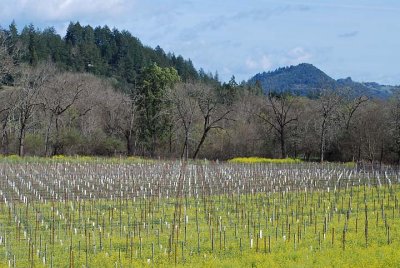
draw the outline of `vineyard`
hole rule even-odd
[[[197,163],[149,161],[136,162],[122,161],[9,161],[1,160],[0,168],[0,267],[122,267],[157,266],[218,267],[246,266],[261,267],[269,266],[314,267],[338,266],[395,267],[400,263],[400,205],[399,172],[390,169],[370,170],[337,164],[300,163],[286,164]]]

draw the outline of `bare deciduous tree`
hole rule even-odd
[[[348,88],[346,89],[340,93],[342,95],[342,99],[341,112],[345,126],[345,130],[349,130],[351,122],[356,112],[368,101],[369,101],[369,97],[364,95],[354,96],[353,95],[350,88],[349,90]]]
[[[54,155],[58,154],[62,146],[59,139],[62,125],[62,117],[79,99],[83,97],[84,92],[88,90],[88,83],[90,83],[85,74],[77,74],[65,72],[56,75],[47,83],[44,89],[41,93],[41,97],[43,100],[45,110],[49,118],[48,120],[45,138],[45,151],[48,156],[50,133],[54,122],[54,132],[55,134],[53,144],[53,150],[52,154]]]
[[[24,154],[25,136],[32,116],[39,107],[43,106],[43,102],[40,96],[41,91],[43,90],[45,85],[53,75],[54,69],[50,64],[44,64],[34,68],[30,67],[24,68],[20,79],[16,89],[17,91],[17,99],[16,110],[18,113],[19,128],[18,135],[18,154],[22,157]]]
[[[5,155],[9,154],[9,126],[16,108],[17,100],[16,91],[12,88],[7,88],[9,89],[4,89],[0,91],[0,111],[1,133],[1,148],[0,152]]]
[[[317,109],[321,119],[320,128],[320,161],[323,162],[326,148],[326,137],[328,128],[330,127],[334,119],[338,117],[338,112],[339,106],[342,100],[342,96],[338,92],[334,90],[326,89],[328,90],[322,90],[320,96],[317,101]]]
[[[207,85],[199,84],[195,89],[194,96],[196,103],[200,111],[202,124],[201,136],[198,142],[195,150],[193,155],[193,159],[197,158],[200,150],[209,133],[213,129],[223,129],[222,122],[228,120],[229,120],[228,115],[232,112],[232,108],[218,100],[217,95],[215,90]]]
[[[106,129],[108,132],[120,135],[125,139],[126,149],[129,156],[134,154],[135,135],[136,111],[136,107],[135,103],[134,96],[128,96],[109,88],[104,92],[104,100],[102,112],[105,124]]]
[[[255,113],[259,118],[273,129],[280,142],[281,158],[287,157],[286,146],[286,142],[288,127],[298,119],[298,115],[294,111],[294,106],[297,100],[296,98],[287,94],[277,94],[269,93],[264,100],[264,104],[259,112]]]
[[[190,137],[195,119],[196,112],[198,108],[194,96],[196,88],[200,85],[196,84],[190,83],[180,83],[173,88],[169,90],[168,95],[168,100],[172,103],[173,107],[173,111],[172,115],[175,121],[183,130],[184,135],[182,149],[180,157],[188,159],[189,153],[189,145]]]

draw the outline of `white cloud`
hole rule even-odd
[[[256,69],[258,66],[257,62],[251,58],[247,58],[245,63],[247,68],[250,69]]]
[[[311,60],[312,56],[312,54],[302,47],[300,47],[298,46],[288,51],[285,60],[287,64],[291,65],[295,65],[301,63],[307,62],[307,61]]]
[[[313,56],[308,50],[300,46],[298,46],[286,51],[275,51],[274,53],[264,54],[258,57],[254,55],[248,57],[245,61],[245,67],[247,71],[251,72],[258,71],[256,72],[262,71],[266,71],[274,69],[279,67],[291,65],[296,65],[300,63],[309,62],[312,60]]]
[[[273,65],[271,60],[270,57],[264,54],[259,59],[255,59],[251,57],[248,57],[245,62],[246,67],[250,70],[265,70],[270,69]]]
[[[24,0],[17,0],[7,4],[5,9],[0,14],[8,17],[19,18],[23,16],[27,17],[34,22],[35,21],[54,21],[77,20],[103,19],[104,20],[117,19],[124,15],[130,14],[127,12],[132,12],[132,8],[135,2],[136,1],[122,0],[55,0],[51,1],[41,0],[32,1]]]

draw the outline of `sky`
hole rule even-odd
[[[115,27],[120,30],[127,30],[140,39],[144,45],[154,47],[158,45],[166,51],[191,59],[197,69],[202,68],[213,73],[217,71],[221,81],[228,81],[234,74],[237,81],[247,80],[258,72],[272,71],[280,67],[299,64],[304,62],[311,63],[335,79],[350,77],[356,81],[372,81],[384,84],[400,85],[400,15],[400,0],[394,0],[246,0],[204,0],[200,1],[188,0],[0,0],[0,25],[5,29],[14,19],[19,29],[30,23],[42,30],[47,27],[54,26],[58,33],[64,37],[68,23],[78,21],[83,25]]]

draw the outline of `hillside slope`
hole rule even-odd
[[[340,89],[347,88],[355,95],[365,95],[374,98],[386,99],[390,96],[395,87],[393,86],[381,85],[375,82],[363,83],[355,82],[349,76],[348,78],[335,80],[316,67],[311,64],[303,63],[296,66],[285,67],[269,72],[265,72],[257,74],[247,81],[249,84],[254,85],[257,83],[261,86],[264,92],[290,92],[296,95],[312,97],[316,95],[321,89]]]

